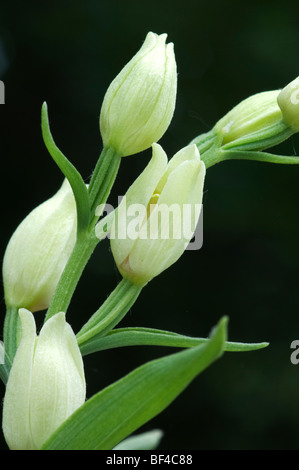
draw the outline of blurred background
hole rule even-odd
[[[154,0],[150,2],[111,0],[53,0],[49,2],[0,2],[0,79],[5,82],[6,103],[0,107],[1,174],[1,259],[11,234],[29,211],[56,192],[62,181],[62,176],[44,147],[40,129],[40,113],[42,102],[47,100],[52,131],[57,144],[88,181],[101,149],[98,121],[103,96],[113,78],[140,47],[148,31],[168,34],[168,41],[174,42],[178,71],[178,94],[176,111],[170,127],[160,142],[170,156],[200,133],[208,131],[216,121],[241,100],[257,92],[280,88],[299,75],[299,10],[293,2],[194,0]],[[299,167],[233,160],[208,169],[205,186],[204,209],[204,241],[201,251],[187,251],[178,262],[148,285],[121,325],[161,328],[196,336],[206,336],[223,315],[229,316],[229,340],[249,342],[270,341],[268,349],[244,353],[227,353],[196,379],[170,407],[144,426],[142,430],[158,428],[165,432],[160,449],[297,449],[299,438],[299,367],[290,363],[291,342],[299,338],[299,226],[298,217],[299,195]],[[84,274],[70,308],[68,318],[76,332],[101,304],[120,280],[107,241],[99,245]],[[133,347],[99,353],[86,357],[85,364],[89,397],[144,362],[174,351],[167,348]],[[150,157],[150,151],[124,159],[109,202],[113,205],[144,168]],[[287,155],[299,154],[299,138],[295,136],[274,150]],[[0,311],[2,325],[5,309],[2,293]],[[7,449],[5,442],[1,439],[1,449]]]

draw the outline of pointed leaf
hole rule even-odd
[[[299,156],[290,156],[278,155],[267,152],[254,151],[250,151],[233,149],[234,150],[221,150],[220,154],[222,160],[228,160],[232,159],[243,160],[249,160],[280,164],[299,164]]]
[[[70,161],[63,154],[56,145],[52,136],[49,125],[48,113],[47,109],[47,105],[44,101],[42,108],[42,133],[45,144],[51,156],[69,182],[72,188],[76,202],[77,210],[78,228],[78,232],[86,230],[88,228],[90,217],[90,206],[87,188],[80,174]]]
[[[214,361],[221,356],[226,338],[226,329],[227,319],[223,318],[213,332],[210,340],[205,344],[176,353],[147,363],[143,365],[92,397],[67,420],[48,440],[42,448],[48,450],[103,450],[112,449],[124,439],[166,408],[188,385],[191,381]]]
[[[203,338],[181,335],[173,332],[141,327],[132,327],[130,328],[120,328],[108,332],[106,336],[97,335],[89,339],[84,342],[80,343],[80,349],[82,356],[87,355],[98,351],[121,347],[132,346],[140,346],[144,345],[173,347],[184,348],[197,346],[208,342],[210,338]],[[251,351],[261,349],[266,347],[270,344],[266,342],[258,343],[225,342],[224,351],[234,352]]]

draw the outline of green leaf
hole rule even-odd
[[[0,375],[3,373],[7,380],[16,351],[18,346],[20,330],[20,325],[18,311],[19,311],[18,307],[12,306],[14,307],[6,306],[6,313],[4,323],[3,335],[4,341],[5,368],[3,364],[2,371],[3,371]]]
[[[142,346],[142,345],[187,348],[204,344],[210,340],[207,338],[201,338],[182,335],[173,332],[148,328],[130,327],[132,328],[121,328],[112,330],[105,336],[100,335],[92,337],[85,342],[80,343],[81,355],[86,355],[103,350],[121,347],[132,346]],[[257,343],[225,342],[224,351],[233,352],[253,351],[267,347],[270,344],[265,342]]]
[[[286,140],[294,134],[294,131],[289,127],[282,121],[276,122],[267,128],[263,128],[256,131],[243,136],[225,144],[222,147],[223,150],[230,150],[259,151],[271,148]]]
[[[127,313],[137,299],[143,287],[138,286],[130,281],[123,278],[118,285],[101,306],[90,318],[76,335],[79,346],[84,343],[90,340],[95,336],[99,337],[105,335],[119,323]]]
[[[157,429],[151,431],[128,437],[114,448],[114,450],[152,450],[157,449],[163,436],[163,432]]]
[[[75,198],[77,209],[77,219],[78,233],[86,231],[89,225],[90,217],[90,207],[88,191],[81,175],[69,160],[64,155],[56,145],[52,136],[49,125],[48,113],[47,108],[47,104],[44,102],[42,106],[42,133],[45,144],[51,156],[71,185]]]
[[[48,450],[102,450],[113,449],[116,445],[166,408],[189,384],[193,379],[218,358],[222,355],[226,334],[227,319],[223,318],[212,332],[211,339],[205,344],[176,353],[147,363],[136,369],[118,381],[104,389],[92,397],[69,418],[48,440],[41,448]]]
[[[299,156],[290,156],[278,155],[267,152],[251,151],[239,150],[233,149],[235,150],[221,150],[220,152],[222,160],[228,160],[232,159],[241,160],[249,160],[265,162],[271,163],[282,164],[299,164]]]

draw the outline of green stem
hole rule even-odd
[[[207,151],[213,144],[217,138],[217,136],[212,130],[208,132],[198,136],[189,143],[192,144],[196,144],[200,153],[201,154]]]
[[[89,260],[95,248],[100,241],[95,235],[95,224],[98,218],[96,215],[96,207],[101,204],[105,204],[109,195],[120,165],[121,157],[111,148],[104,148],[97,163],[88,188],[91,212],[91,222],[89,226],[89,231],[78,234],[77,242],[61,277],[46,315],[45,320],[46,321],[55,314],[59,312],[66,312],[83,271]]]
[[[222,136],[216,133],[212,130],[204,134],[201,134],[191,141],[191,144],[196,144],[197,147],[200,153],[201,159],[205,164],[206,168],[210,167],[221,161],[221,154],[219,153],[219,149],[221,145]]]
[[[97,219],[96,210],[99,205],[106,203],[119,168],[121,160],[121,157],[113,148],[110,147],[104,148],[97,163],[92,176],[88,189],[90,201],[91,216],[92,218],[90,226],[93,229]]]
[[[3,333],[5,350],[5,355],[11,365],[12,363],[18,346],[19,340],[20,328],[18,310],[20,308],[12,306],[14,307],[7,307],[5,319],[4,324],[4,329]]]
[[[225,159],[217,145],[212,145],[210,149],[201,154],[201,160],[205,163],[206,169],[207,169],[216,164],[224,160]]]
[[[77,335],[77,340],[80,347],[82,345],[96,335],[104,335],[109,331],[113,329],[115,325],[119,323],[136,301],[143,287],[138,286],[127,280],[123,279],[122,280],[102,305],[82,328]]]
[[[79,237],[73,251],[63,272],[46,315],[45,320],[46,321],[58,312],[66,312],[70,303],[75,290],[83,271],[99,240],[97,238],[89,236]]]

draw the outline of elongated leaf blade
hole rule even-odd
[[[181,335],[173,332],[141,327],[135,327],[131,328],[121,328],[110,331],[106,336],[95,336],[80,345],[80,349],[83,356],[96,352],[109,349],[131,346],[159,346],[185,348],[194,347],[207,342],[210,338],[203,338]],[[270,344],[266,342],[258,343],[253,343],[231,342],[226,341],[224,347],[224,351],[231,352],[241,352],[257,350],[267,347]]]
[[[80,173],[78,171],[74,166],[65,156],[56,145],[52,136],[50,129],[48,115],[47,104],[43,102],[42,111],[42,133],[45,144],[51,156],[71,185],[75,199],[77,208],[78,232],[86,230],[88,228],[90,217],[90,206],[88,192],[87,188]]]
[[[224,160],[236,159],[237,160],[249,160],[265,162],[279,164],[299,164],[299,156],[293,156],[277,155],[267,152],[239,150],[234,149],[232,150],[224,150],[220,152]]]
[[[195,377],[221,356],[226,338],[226,329],[227,319],[223,318],[213,332],[210,340],[206,344],[185,350],[147,363],[132,372],[92,397],[67,420],[49,439],[44,445],[42,449],[51,450],[108,450],[113,448],[140,427],[162,411],[184,390]]]

